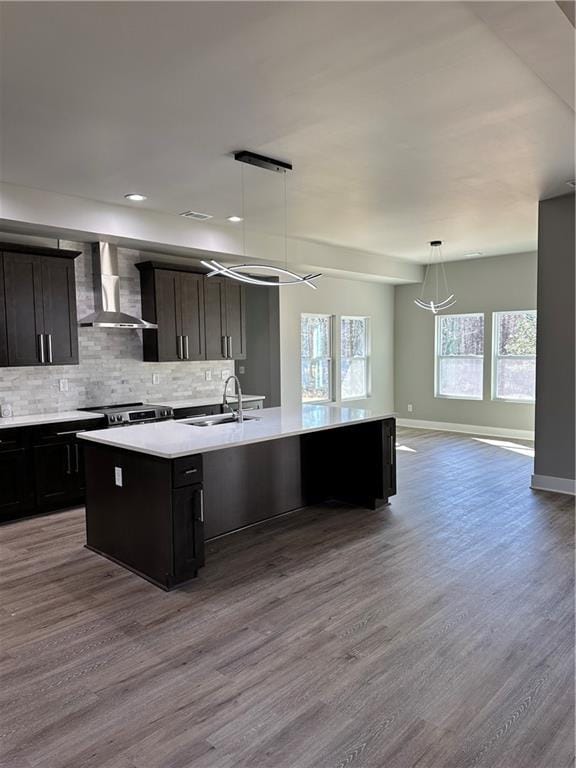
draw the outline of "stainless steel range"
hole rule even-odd
[[[165,406],[161,406],[142,403],[130,403],[111,406],[99,406],[80,409],[88,412],[101,413],[107,418],[107,426],[112,427],[151,422],[163,421],[173,419],[174,416],[172,408]]]

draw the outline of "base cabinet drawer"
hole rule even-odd
[[[199,453],[198,455],[189,456],[174,460],[173,465],[173,487],[178,488],[202,482],[202,457]]]

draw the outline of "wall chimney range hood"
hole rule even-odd
[[[82,327],[144,329],[156,329],[157,325],[127,314],[120,311],[120,282],[118,264],[117,246],[107,242],[92,243],[94,293],[95,307],[96,311],[80,320],[78,324]]]

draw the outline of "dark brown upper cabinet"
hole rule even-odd
[[[206,360],[205,337],[203,274],[164,267],[151,262],[147,262],[137,265],[140,271],[141,279],[142,309],[143,318],[158,325],[158,329],[145,329],[143,333],[144,361]]]
[[[246,313],[245,300],[245,287],[229,279],[213,277],[205,278],[204,285],[206,313],[206,337],[207,359],[213,360],[232,359],[246,359],[246,340],[245,319]]]
[[[0,365],[13,366],[78,364],[78,346],[74,259],[80,252],[7,244],[0,244]]]
[[[143,331],[144,361],[211,360],[244,359],[246,354],[245,309],[245,287],[228,279],[209,278],[191,268],[159,262],[145,262],[137,265],[141,275],[142,313],[144,319],[158,325],[158,329],[147,329]]]

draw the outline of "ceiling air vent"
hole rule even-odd
[[[184,217],[193,219],[199,221],[204,221],[213,218],[212,215],[195,211],[190,210],[181,213],[180,215]]]

